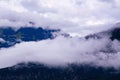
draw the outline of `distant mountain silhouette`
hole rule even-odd
[[[108,68],[106,69],[99,67],[94,67],[87,65],[80,66],[78,65],[73,65],[75,64],[70,65],[67,67],[62,68],[60,67],[50,67],[40,64],[34,63],[30,63],[26,64],[22,63],[20,64],[19,64],[13,67],[1,69],[0,72],[0,80],[120,80],[120,72],[112,68]]]
[[[26,27],[22,27],[16,31],[12,28],[10,27],[7,28],[0,28],[0,38],[1,38],[6,42],[0,42],[0,48],[5,47],[9,47],[15,45],[16,43],[20,43],[22,41],[27,41],[25,42],[30,41],[36,41],[48,39],[53,39],[54,37],[52,33],[61,31],[58,29],[59,30],[55,29],[45,29],[38,27],[40,28]]]
[[[120,40],[120,27],[117,27],[104,31],[101,32],[88,35],[84,38],[88,39],[92,38],[96,39],[100,39],[106,37],[107,37],[112,40],[112,41],[116,39],[116,40]]]

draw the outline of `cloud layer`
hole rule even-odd
[[[112,42],[112,41],[107,38],[103,38],[98,40],[99,39],[89,39],[89,40],[74,38],[69,38],[59,37],[53,40],[46,40],[35,42],[23,42],[19,44],[18,44],[13,47],[6,49],[4,49],[4,48],[0,50],[0,68],[3,68],[15,65],[22,62],[38,62],[42,64],[54,66],[65,66],[68,64],[81,64],[79,65],[87,64],[105,67],[109,67],[120,68],[120,62],[119,64],[120,56],[120,45],[119,41],[116,40]],[[112,50],[112,52],[109,51]]]
[[[94,28],[100,28],[99,27],[99,25],[109,24],[111,23],[113,24],[120,21],[120,15],[119,17],[120,9],[120,1],[118,0],[59,0],[61,1],[55,0],[16,0],[0,0],[0,25],[3,26],[18,26],[16,27],[25,26],[30,26],[29,21],[32,21],[36,23],[37,24],[33,26],[40,26],[44,27],[49,26],[55,28],[59,28],[71,33],[76,34],[76,33],[79,34],[90,33],[94,32]],[[103,28],[105,28],[105,26],[100,26]],[[90,27],[91,30],[89,30]],[[87,28],[88,30],[86,31]],[[98,30],[100,29],[96,29]]]

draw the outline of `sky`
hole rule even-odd
[[[34,22],[36,27],[40,26],[43,27],[58,28],[63,30],[64,31],[69,33],[73,36],[77,35],[79,36],[83,36],[89,34],[89,33],[98,32],[104,29],[107,29],[111,27],[111,25],[118,23],[120,20],[120,15],[119,17],[120,11],[120,0],[59,0],[61,1],[55,0],[0,0],[0,26],[10,26],[17,27],[17,28],[21,26],[30,26],[29,21],[30,21]]]
[[[108,30],[110,28],[114,28],[116,23],[120,23],[120,0],[0,0],[0,27],[5,27],[10,26],[14,28],[19,28],[22,26],[27,26],[25,27],[31,26],[36,27],[50,28],[61,29],[65,32],[68,33],[73,36],[84,36],[93,33],[99,32],[104,30]],[[1,48],[0,51],[0,68],[10,67],[22,62],[38,62],[46,65],[55,66],[64,66],[68,64],[76,64],[76,63],[81,65],[86,64],[91,64],[95,66],[109,67],[113,67],[117,69],[119,68],[120,70],[120,63],[117,61],[120,61],[120,42],[117,40],[112,41],[110,40],[108,35],[103,34],[101,39],[92,39],[92,38],[87,40],[83,38],[75,37],[70,38],[70,37],[64,38],[66,37],[60,36],[56,37],[56,38],[51,40],[49,39],[40,41],[36,41],[26,42],[22,41],[21,43],[9,48]],[[5,42],[5,40],[1,38],[0,37],[0,42]],[[34,25],[34,26],[29,23],[30,22],[36,23]],[[113,50],[113,52],[111,51],[109,50]]]

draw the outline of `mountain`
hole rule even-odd
[[[26,63],[23,63],[19,64],[15,66],[7,68],[1,69],[0,70],[0,80],[120,80],[120,72],[112,68],[108,68],[106,69],[99,67],[94,67],[86,65],[81,66],[72,64],[67,67],[62,68],[60,67],[50,67],[40,64],[34,63],[30,63],[24,64]]]
[[[120,40],[120,28],[114,28],[116,29],[112,30],[111,37],[110,36],[111,40],[116,40],[114,39]]]
[[[98,33],[92,34],[85,36],[86,39],[94,38],[95,39],[100,39],[106,37],[107,37],[112,40],[112,41],[116,39],[116,40],[120,40],[120,26],[118,27],[117,27],[104,31]]]
[[[98,67],[87,65],[79,65],[71,64],[65,67],[54,67],[43,65],[44,64],[29,62],[31,63],[21,63],[16,65],[12,67],[8,67],[6,68],[0,69],[0,80],[120,80],[120,71],[119,69],[117,70],[113,68],[108,68]],[[30,27],[23,27],[17,30],[11,29],[13,28],[7,27],[9,28],[0,28],[0,48],[5,48],[13,46],[17,43],[19,43],[22,41],[36,41],[50,39],[54,39],[56,34],[57,36],[60,31],[58,28],[58,30],[52,29],[34,28]],[[115,28],[104,31],[97,33],[86,36],[85,39],[100,39],[104,37],[108,37],[111,41],[118,40],[120,40],[120,29],[119,27],[115,27]],[[67,34],[59,34],[62,35],[66,36],[70,36]],[[53,34],[54,32],[55,34],[55,35]]]
[[[61,31],[58,29],[45,29],[38,27],[40,28],[26,27],[22,27],[17,30],[12,29],[14,28],[8,27],[6,28],[0,28],[0,40],[1,38],[0,43],[0,48],[6,47],[5,48],[15,45],[17,43],[19,43],[23,41],[27,42],[30,41],[37,41],[42,40],[51,39],[55,38],[53,34],[55,32],[59,33]]]

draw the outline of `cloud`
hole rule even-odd
[[[118,61],[119,61],[120,57],[120,43],[117,41],[111,41],[107,38],[97,39],[88,39],[90,40],[75,38],[69,38],[59,37],[53,40],[46,40],[35,42],[23,42],[14,46],[15,47],[7,48],[8,49],[2,48],[0,51],[0,68],[3,68],[15,65],[22,62],[39,62],[37,63],[53,66],[65,66],[68,64],[81,64],[79,65],[88,64],[92,64],[97,66],[108,67],[120,68],[120,65]],[[116,51],[114,52],[109,52],[109,49]]]
[[[70,33],[74,33],[81,34],[80,32],[87,31],[85,30],[86,28],[90,28],[92,29],[88,31],[90,32],[95,30],[91,30],[95,27],[97,28],[100,25],[104,25],[112,23],[113,24],[120,21],[119,12],[120,14],[120,1],[118,0],[79,0],[59,0],[61,1],[55,0],[16,0],[0,0],[0,20],[2,20],[0,23],[1,26],[5,26],[9,24],[9,25],[17,27],[24,26],[30,26],[28,22],[31,21],[35,22],[36,23],[36,27],[40,26],[44,27],[49,26],[53,28],[59,28],[64,30]],[[102,26],[100,27],[104,28],[106,27]],[[71,30],[72,28],[72,32]]]
[[[4,39],[0,38],[0,43],[4,43],[6,41]]]
[[[79,36],[83,36],[89,34],[98,32],[109,29],[109,28],[114,27],[113,24],[120,21],[120,15],[119,17],[120,9],[120,0],[59,0],[61,1],[55,0],[0,0],[0,27],[4,27],[11,26],[15,28],[18,28],[22,26],[33,26],[28,22],[31,21],[35,23],[34,27],[40,27],[38,26],[47,27],[45,26],[52,28],[59,28],[69,33],[74,36],[78,35]],[[111,41],[107,38],[106,37],[99,40],[97,39],[89,39],[89,40],[74,38],[67,38],[59,37],[53,40],[47,40],[35,42],[23,42],[12,47],[7,49],[2,48],[1,50],[0,48],[0,68],[3,68],[15,65],[16,64],[22,62],[29,62],[29,61],[42,63],[44,64],[56,66],[60,65],[64,66],[65,65],[74,63],[81,64],[92,64],[98,66],[119,68],[120,66],[118,62],[120,59],[120,45],[119,41]],[[111,53],[109,52],[110,49],[114,51]]]

